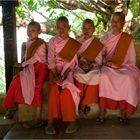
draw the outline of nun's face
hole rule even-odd
[[[121,17],[117,15],[113,15],[111,21],[111,26],[112,32],[116,33],[117,32],[121,32],[122,28],[123,30],[124,22]]]
[[[29,26],[28,26],[27,30],[27,34],[30,40],[36,39],[40,33],[41,32],[37,26],[31,25]]]
[[[59,21],[57,24],[57,30],[59,35],[63,38],[67,37],[69,33],[70,27],[67,23],[63,21]]]
[[[86,39],[90,38],[93,34],[93,33],[95,30],[95,28],[93,27],[94,26],[89,23],[84,23],[83,26],[82,30],[84,35],[85,40]]]

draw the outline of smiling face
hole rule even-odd
[[[64,21],[58,21],[56,27],[57,25],[57,31],[60,37],[64,38],[68,37],[69,32],[70,28],[70,27],[68,23]]]
[[[111,28],[113,33],[116,34],[121,32],[123,28],[125,22],[124,21],[121,16],[117,15],[113,15],[111,19]]]
[[[38,38],[39,33],[40,35],[40,30],[38,26],[34,25],[29,25],[27,29],[27,34],[29,38],[29,40],[33,40],[37,38]]]
[[[82,30],[84,35],[85,40],[86,39],[90,38],[93,34],[93,33],[95,30],[94,25],[92,23],[88,22],[85,21],[83,24]]]

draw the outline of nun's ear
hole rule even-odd
[[[93,33],[94,33],[96,29],[95,28],[94,26]]]

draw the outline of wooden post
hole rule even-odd
[[[16,61],[17,63],[17,52],[16,35],[16,24],[15,7],[15,2],[13,1],[2,1],[1,3],[2,7],[3,21],[3,28],[4,40],[4,44],[5,60],[5,67],[6,73],[5,71],[6,79],[6,90],[8,90],[8,88],[12,79],[13,75],[13,66]]]

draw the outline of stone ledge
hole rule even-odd
[[[24,104],[20,104],[19,103],[18,108],[16,119],[17,121],[22,122],[32,120],[35,114],[35,108]],[[49,89],[49,82],[47,81],[45,81],[43,88],[44,102],[42,109],[42,120],[47,120],[47,111],[48,113],[47,109],[48,111],[47,106],[48,101]]]

